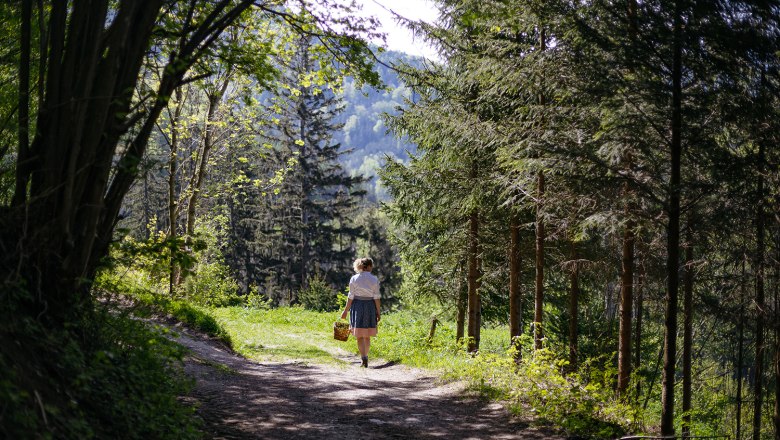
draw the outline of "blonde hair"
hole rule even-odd
[[[359,273],[366,270],[368,268],[373,268],[373,260],[370,258],[357,258],[353,263],[353,268],[356,273]]]

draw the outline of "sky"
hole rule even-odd
[[[386,43],[388,49],[405,52],[409,54],[423,56],[432,59],[438,58],[435,51],[424,43],[420,38],[414,39],[410,30],[396,23],[388,9],[406,18],[417,20],[421,19],[427,22],[434,22],[438,16],[434,3],[429,0],[357,0],[358,4],[362,5],[363,15],[372,15],[378,18],[382,26],[382,31],[387,34]]]

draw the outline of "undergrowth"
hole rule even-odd
[[[145,324],[97,305],[82,322],[73,323],[59,330],[44,327],[34,319],[4,312],[0,324],[0,403],[0,438],[56,438],[191,439],[200,437],[192,408],[182,404],[177,397],[187,393],[192,384],[182,373],[180,360],[184,353],[179,346],[168,341],[159,331],[151,329]],[[27,295],[17,289],[16,295]]]
[[[142,283],[137,282],[133,277],[119,276],[116,272],[106,271],[99,275],[94,284],[95,289],[111,295],[118,294],[131,300],[133,304],[133,312],[136,316],[147,317],[154,313],[161,313],[169,315],[176,320],[183,323],[192,328],[218,338],[230,346],[232,343],[229,335],[212,316],[209,308],[193,304],[181,299],[172,299]]]
[[[508,347],[507,331],[504,327],[481,330],[480,353],[468,354],[463,345],[456,343],[454,324],[445,322],[438,325],[435,337],[429,341],[430,321],[404,312],[387,315],[383,320],[380,335],[371,349],[377,356],[415,366],[436,369],[446,378],[468,382],[471,389],[488,398],[507,402],[513,412],[531,415],[539,422],[563,428],[568,434],[593,438],[614,438],[637,428],[639,417],[637,410],[616,400],[609,381],[611,372],[593,368],[585,369],[590,373],[566,373],[567,363],[559,360],[550,349],[532,350],[530,338],[521,341],[521,359],[516,362],[515,349]]]

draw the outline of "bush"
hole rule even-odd
[[[0,324],[0,368],[3,372],[0,382],[0,438],[60,438],[187,439],[200,437],[192,408],[182,405],[178,397],[188,392],[192,383],[184,377],[181,368],[182,349],[142,322],[98,309],[80,322],[74,322],[61,329],[44,328],[38,321],[10,314],[2,316]]]
[[[245,298],[244,303],[245,307],[249,309],[262,310],[268,310],[272,307],[272,302],[269,298],[264,295],[260,294],[257,286],[251,286],[248,294]]]
[[[311,310],[328,312],[338,310],[340,306],[338,292],[332,288],[318,275],[309,280],[309,284],[307,288],[303,289],[298,292],[298,298],[302,306],[307,309]]]
[[[240,305],[243,301],[238,294],[238,286],[235,280],[231,276],[227,266],[219,262],[201,262],[195,265],[195,266],[192,274],[187,277],[184,283],[184,295],[187,300],[199,305],[217,307]]]

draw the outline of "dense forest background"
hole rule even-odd
[[[442,63],[377,50],[364,41],[376,37],[375,22],[353,18],[351,7],[325,1],[155,0],[21,2],[0,5],[0,221],[2,283],[0,417],[4,436],[103,437],[196,436],[177,397],[186,388],[171,361],[182,353],[113,305],[146,301],[191,317],[224,308],[272,309],[294,307],[330,312],[342,307],[352,259],[372,255],[382,285],[383,307],[401,316],[433,321],[429,336],[413,336],[405,351],[443,349],[432,343],[436,321],[453,324],[444,350],[467,358],[484,388],[493,387],[534,409],[539,417],[577,435],[607,438],[630,432],[760,439],[780,436],[780,219],[779,190],[780,6],[777,2],[672,0],[609,2],[440,0],[438,23],[405,23],[438,49]],[[482,335],[489,330],[504,334],[500,347],[486,349]]]

